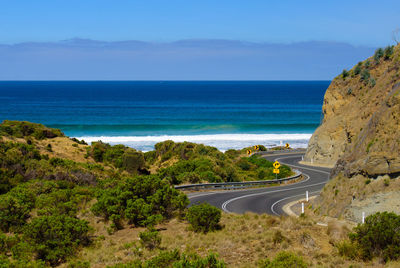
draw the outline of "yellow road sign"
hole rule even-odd
[[[278,174],[280,173],[280,170],[278,169],[273,169],[273,173]]]
[[[247,150],[247,154],[249,155],[253,152],[251,150]]]
[[[252,147],[257,151],[259,150],[259,145],[255,145],[255,146]]]
[[[287,142],[285,145],[286,148],[289,148],[290,146]]]
[[[273,165],[275,169],[279,169],[280,165],[281,166],[279,162],[277,161],[276,160],[273,164]]]

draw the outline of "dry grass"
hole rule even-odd
[[[87,145],[82,145],[77,143],[73,141],[67,137],[56,137],[56,138],[40,140],[32,139],[32,140],[36,147],[40,152],[41,154],[46,155],[50,157],[54,157],[63,158],[83,163],[96,163],[91,157],[85,159]],[[20,138],[2,136],[0,138],[4,141],[9,141],[23,143],[27,143],[26,139]],[[47,147],[50,143],[51,147],[51,151],[48,150]]]
[[[78,162],[82,162],[84,163],[89,162],[94,163],[94,160],[91,158],[85,158],[86,150],[87,145],[82,145],[77,143],[66,137],[57,137],[55,138],[35,141],[38,148],[41,154],[46,154],[50,157],[56,157],[68,159]],[[50,143],[52,150],[50,153],[46,148]]]
[[[321,197],[317,198],[314,203],[314,207],[320,215],[326,215],[334,217],[342,217],[346,215],[347,210],[353,201],[353,194],[356,200],[364,200],[369,197],[373,196],[378,193],[382,193],[400,190],[400,179],[389,179],[389,185],[386,185],[384,177],[380,177],[379,179],[370,179],[370,183],[366,184],[369,178],[359,175],[352,178],[348,178],[342,175],[338,175],[326,184],[321,194]]]
[[[162,237],[161,249],[178,249],[182,252],[195,252],[204,256],[211,251],[219,254],[220,258],[224,260],[229,267],[255,267],[260,259],[274,257],[279,251],[288,250],[298,253],[314,267],[348,267],[358,263],[345,260],[337,254],[336,248],[332,244],[333,238],[342,237],[347,231],[340,223],[332,222],[329,228],[317,225],[315,221],[309,218],[279,217],[247,213],[243,215],[229,214],[224,213],[221,220],[223,229],[206,234],[192,232],[186,222],[175,219],[157,226]],[[131,261],[138,258],[147,259],[158,254],[158,250],[150,251],[141,247],[139,241],[139,234],[145,228],[126,228],[110,235],[107,231],[107,225],[95,218],[89,212],[83,218],[88,219],[95,230],[95,243],[90,247],[82,249],[77,257],[82,260],[89,261],[93,267],[103,267],[117,263]],[[361,264],[363,266],[380,267],[377,262]]]

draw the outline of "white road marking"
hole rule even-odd
[[[223,211],[228,212],[226,213],[230,213],[232,212],[227,209],[227,205],[232,202],[240,199],[247,198],[253,196],[261,195],[271,193],[286,191],[303,188],[315,186],[323,184],[325,184],[327,180],[329,180],[329,176],[328,179],[322,182],[310,185],[295,187],[288,189],[283,189],[272,191],[270,191],[259,193],[250,194],[237,197],[228,200],[223,203],[221,207]],[[282,162],[284,164],[289,165],[289,166],[298,168],[311,170],[317,172],[319,172],[330,175],[330,173],[328,172],[318,170],[306,167],[303,167],[289,164]],[[271,206],[271,210],[274,214],[279,215],[273,209],[274,206],[278,203],[284,200],[298,196],[304,195],[302,194],[298,195],[287,197],[276,202]],[[307,179],[297,183],[307,182],[310,178],[310,176],[304,173],[302,174],[308,177],[307,178]],[[278,160],[290,158],[295,158],[292,156],[288,156],[290,157],[286,157],[276,158],[275,161]]]
[[[299,196],[304,196],[304,194],[300,194],[298,195],[290,196],[279,200],[272,204],[271,209],[271,210],[274,214],[279,216],[279,215],[274,209],[275,205],[278,204],[278,203],[291,198]],[[320,193],[320,191],[313,191],[315,192],[311,192],[310,195],[314,194],[315,193]]]
[[[228,205],[228,204],[234,201],[245,198],[253,196],[261,195],[266,194],[292,190],[315,186],[318,185],[326,183],[324,182],[320,182],[322,183],[318,183],[310,185],[295,187],[294,187],[287,189],[281,189],[273,191],[269,191],[265,192],[250,194],[237,197],[230,199],[224,202],[221,207],[222,207],[222,210],[228,213],[232,212],[230,211],[225,207]],[[303,173],[307,178],[307,179],[303,181],[301,182],[305,182],[309,180],[310,178],[308,175]],[[299,183],[301,183],[300,181]]]

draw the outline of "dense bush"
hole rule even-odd
[[[211,182],[218,181],[222,180],[220,176],[213,168],[218,165],[214,163],[209,159],[204,157],[200,157],[192,160],[182,160],[169,167],[159,170],[159,175],[164,178],[165,178],[173,184],[179,184],[183,182],[189,181],[193,183],[198,182],[202,180],[208,180]],[[220,174],[226,178],[227,174]],[[207,174],[204,172],[211,172],[212,174]],[[207,178],[202,176],[206,174]]]
[[[351,242],[352,241],[344,240],[335,244],[336,249],[337,248],[339,255],[348,259],[353,260],[359,258],[360,254],[359,248],[358,248],[356,244]]]
[[[375,78],[371,77],[369,81],[370,82],[370,86],[373,87],[376,85],[376,81]]]
[[[360,224],[354,229],[354,233],[349,234],[350,240],[357,244],[357,245],[360,250],[361,257],[364,259],[370,259],[377,256],[381,257],[385,260],[394,260],[400,258],[400,216],[390,212],[377,213],[366,217],[364,224]]]
[[[90,241],[88,233],[90,230],[88,222],[63,215],[59,215],[57,216],[45,216],[34,218],[31,223],[25,227],[24,238],[28,241],[32,242],[35,246],[35,250],[37,253],[37,258],[45,261],[53,265],[59,264],[64,261],[66,257],[72,255],[80,245],[88,245]]]
[[[382,48],[378,48],[375,52],[374,57],[375,62],[379,62],[379,61],[384,55],[384,50]]]
[[[80,140],[80,141],[76,138],[72,137],[74,138],[70,138],[70,139],[78,144],[84,145],[88,145],[84,140]]]
[[[342,72],[342,78],[344,79],[349,76],[349,73],[345,68]]]
[[[215,207],[210,205],[206,203],[203,203],[198,205],[194,205],[189,208],[187,213],[186,218],[191,225],[192,229],[196,232],[202,232],[206,233],[217,229],[221,226],[219,224],[221,217],[221,211]]]
[[[361,73],[360,80],[361,81],[363,81],[366,85],[369,81],[370,75],[370,71],[369,73],[368,69],[363,69]]]
[[[29,164],[41,160],[41,156],[38,150],[32,145],[25,144],[21,143],[5,142],[0,142],[0,194],[6,193],[11,189],[20,183],[25,181],[33,177],[32,175],[38,171],[34,170],[30,172],[29,168]],[[37,165],[33,165],[33,167],[37,167]]]
[[[6,193],[18,184],[37,179],[69,181],[81,185],[95,185],[97,182],[97,177],[94,173],[100,173],[104,175],[104,168],[91,164],[78,163],[71,160],[58,158],[50,158],[46,155],[41,155],[35,146],[23,143],[5,142],[0,141],[0,194]]]
[[[156,159],[160,158],[162,163],[172,158],[176,158],[179,160],[188,160],[203,156],[212,157],[221,160],[225,160],[225,155],[214,147],[206,146],[202,144],[198,144],[187,142],[179,143],[175,143],[169,140],[168,141],[160,142],[155,145],[155,155],[152,159]]]
[[[194,183],[205,181],[208,182],[227,182],[247,180],[270,180],[275,179],[275,175],[273,173],[273,167],[271,162],[257,155],[254,155],[250,157],[231,158],[234,152],[230,151],[227,158],[224,160],[220,160],[209,157],[200,156],[196,158],[188,160],[182,160],[177,162],[169,167],[160,169],[158,173],[161,177],[166,179],[173,184],[179,184],[187,182]],[[282,165],[280,171],[278,178],[288,177],[293,174],[289,166]]]
[[[362,62],[359,62],[354,69],[354,75],[357,75],[361,73]]]
[[[44,193],[38,196],[36,201],[37,215],[67,215],[72,217],[76,216],[77,213],[80,207],[78,206],[82,203],[85,204],[91,200],[92,196],[92,192],[90,188],[78,187],[62,189],[52,189],[52,191],[48,193]]]
[[[0,196],[0,230],[7,232],[19,230],[23,225],[25,225],[27,220],[30,216],[30,211],[34,208],[35,200],[35,194],[22,186],[20,186],[13,189],[6,194]]]
[[[116,268],[133,268],[131,267],[140,268],[165,268],[169,267],[180,268],[222,268],[227,267],[223,261],[219,260],[217,255],[213,253],[209,253],[206,257],[203,258],[196,254],[182,254],[177,250],[172,250],[170,251],[162,251],[156,256],[146,261],[142,262],[138,260],[128,263],[122,264],[118,264],[111,267]]]
[[[146,248],[152,250],[159,247],[161,243],[161,237],[159,233],[155,228],[151,226],[146,231],[140,232],[139,236],[140,238],[140,243]]]
[[[307,263],[303,260],[303,258],[294,253],[290,252],[282,251],[283,252],[279,252],[273,260],[265,259],[267,260],[260,261],[259,267],[262,268],[306,268],[308,267]]]
[[[145,166],[145,161],[143,153],[139,152],[127,151],[122,156],[122,168],[132,174],[137,173],[142,170]]]
[[[386,60],[390,59],[394,52],[394,46],[387,46],[384,50],[384,60]]]
[[[0,124],[0,135],[6,135],[15,137],[20,138],[29,137],[33,137],[40,140],[40,139],[61,137],[65,135],[58,129],[54,129],[48,128],[41,124],[32,123],[23,121],[14,121],[4,120],[2,124]]]
[[[148,176],[138,176],[118,181],[114,187],[109,188],[99,189],[96,193],[98,202],[92,208],[93,212],[97,215],[103,216],[107,219],[112,220],[114,228],[121,228],[121,220],[125,218],[131,223],[140,226],[144,226],[154,224],[162,219],[166,219],[171,217],[178,212],[184,210],[188,204],[188,200],[186,195],[176,190],[165,180],[161,180],[159,176],[153,175]]]
[[[111,164],[118,168],[125,170],[132,174],[143,173],[148,173],[145,169],[146,165],[144,154],[126,146],[122,145],[116,145],[112,146],[109,144],[100,141],[98,142],[93,142],[91,146],[87,148],[88,152],[87,153],[97,162],[103,162],[107,164]]]

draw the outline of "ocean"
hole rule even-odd
[[[223,151],[230,149],[238,149],[257,144],[262,144],[268,147],[289,143],[292,147],[305,148],[311,135],[321,122],[323,97],[331,81],[114,81],[0,81],[0,119],[30,121],[61,129],[66,135],[90,142],[100,140],[112,144],[123,144],[144,151],[153,150],[155,143],[166,140],[189,141],[214,146]]]

